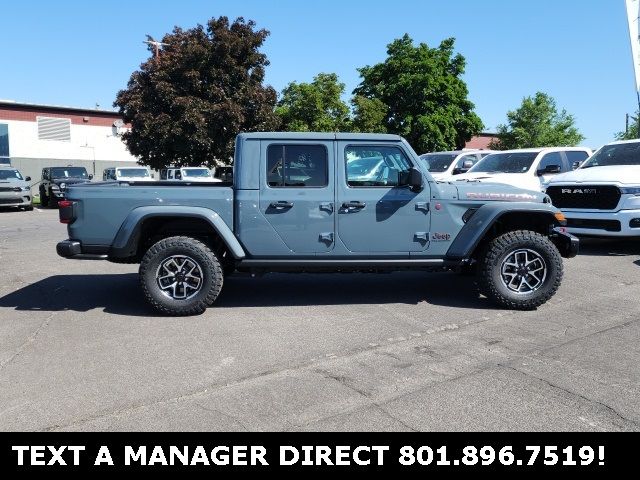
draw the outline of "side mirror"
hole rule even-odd
[[[31,181],[31,177],[29,176],[28,175],[25,179],[26,182],[30,182]]]
[[[155,174],[153,173],[151,173],[151,178],[154,179],[155,179]]]
[[[474,162],[471,160],[465,160],[463,163],[462,169],[465,170],[467,170],[473,167],[474,166]]]
[[[423,184],[423,177],[421,171],[414,167],[409,169],[408,180],[408,184],[412,190],[417,191],[421,191]]]
[[[540,176],[547,174],[557,174],[561,172],[561,166],[559,165],[547,165],[544,169],[540,170],[539,169],[537,173],[539,177]]]
[[[92,180],[94,178],[93,174],[89,174],[88,176],[89,180]]]
[[[575,161],[572,165],[572,169],[575,170],[579,168],[581,164],[581,162],[579,161]]]

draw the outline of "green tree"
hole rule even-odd
[[[204,164],[210,166],[231,161],[235,136],[242,131],[272,130],[277,128],[278,120],[274,113],[277,95],[273,87],[263,85],[265,67],[270,64],[260,49],[269,32],[263,29],[257,31],[255,22],[238,18],[231,24],[226,16],[188,30],[175,27],[173,32],[164,36],[162,41],[165,45],[156,58],[152,57],[133,73],[126,88],[119,92],[114,103],[125,121],[131,124],[131,130],[122,136],[131,153],[140,158],[140,163],[157,169],[169,165],[184,166]]]
[[[584,138],[575,126],[575,118],[564,110],[558,112],[555,100],[544,92],[537,92],[534,97],[525,97],[520,107],[507,113],[507,124],[499,125],[497,129],[498,141],[493,143],[493,148],[504,150],[509,149],[555,146],[574,146],[580,143]]]
[[[638,123],[640,115],[640,111],[636,112],[636,116],[630,116],[629,121],[628,130],[619,132],[615,135],[616,140],[631,140],[640,138],[638,135]]]
[[[352,129],[357,132],[376,133],[388,133],[385,122],[389,107],[377,98],[369,98],[357,95],[352,99],[353,115]]]
[[[461,77],[465,68],[465,60],[462,55],[454,53],[454,38],[446,39],[435,49],[422,42],[417,47],[406,33],[402,38],[394,40],[388,47],[385,61],[372,66],[366,66],[358,70],[363,80],[353,94],[369,99],[376,99],[387,106],[383,124],[387,132],[403,135],[419,153],[463,147],[470,138],[481,131],[484,125],[473,110],[475,105],[468,99],[468,89]]]
[[[281,118],[281,129],[285,131],[317,131],[328,132],[346,130],[350,129],[349,107],[341,98],[345,89],[345,85],[339,81],[336,73],[321,73],[314,77],[312,83],[301,83],[291,82],[282,92],[281,98],[276,109],[276,114]]]

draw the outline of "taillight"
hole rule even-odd
[[[62,200],[58,202],[60,223],[67,224],[71,224],[75,219],[75,211],[74,213],[76,202],[68,200]]]

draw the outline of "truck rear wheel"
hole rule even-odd
[[[217,298],[223,286],[223,272],[219,261],[214,252],[203,243],[190,237],[177,236],[163,239],[154,244],[146,253],[142,259],[139,272],[140,279],[145,298],[152,307],[163,314],[177,316],[201,315]]]
[[[563,275],[563,265],[561,256],[554,244],[546,237],[536,232],[521,230],[506,233],[494,239],[489,243],[479,261],[478,282],[482,292],[495,302],[507,308],[518,310],[532,310],[547,302],[556,292],[561,283]]]

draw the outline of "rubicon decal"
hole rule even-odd
[[[470,199],[479,200],[489,200],[512,201],[517,201],[530,202],[536,200],[536,196],[531,194],[523,193],[508,193],[474,192],[469,192],[465,195]]]

